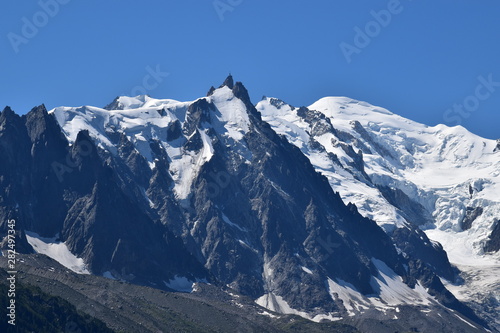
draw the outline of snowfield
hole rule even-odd
[[[26,236],[29,243],[37,253],[43,254],[57,261],[62,265],[66,267],[76,273],[81,274],[91,274],[87,269],[83,259],[78,258],[69,251],[68,247],[64,243],[57,241],[57,237],[51,238],[44,238],[33,232],[26,232]]]

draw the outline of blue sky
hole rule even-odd
[[[500,2],[492,0],[402,0],[376,1],[335,0],[288,1],[234,0],[133,1],[125,0],[59,0],[21,1],[7,0],[2,2],[0,14],[0,75],[2,82],[0,93],[0,106],[11,105],[17,113],[25,113],[35,105],[45,103],[47,107],[89,105],[104,106],[118,95],[147,91],[152,97],[189,100],[204,96],[211,85],[220,85],[229,72],[249,89],[254,104],[264,95],[278,97],[295,106],[308,105],[324,96],[347,96],[381,106],[406,117],[430,125],[441,123],[452,125],[460,124],[475,133],[493,139],[500,137]]]

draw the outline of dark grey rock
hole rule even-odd
[[[413,200],[401,190],[397,188],[379,185],[377,187],[386,200],[391,204],[400,210],[401,215],[410,223],[415,226],[421,226],[433,223],[433,218],[431,214],[419,203]]]
[[[474,207],[476,208],[471,207],[467,207],[465,216],[464,217],[461,224],[462,230],[468,230],[471,228],[474,221],[483,214],[484,209],[481,207]]]
[[[228,75],[228,76],[220,87],[221,88],[225,86],[229,88],[229,89],[233,89],[234,85],[234,81],[233,78],[231,74]]]
[[[485,246],[485,251],[488,252],[496,252],[500,250],[500,220],[496,220],[494,226],[487,243]]]

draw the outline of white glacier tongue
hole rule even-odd
[[[65,243],[57,241],[56,238],[44,238],[33,232],[26,231],[26,236],[29,243],[37,253],[43,254],[57,261],[62,265],[76,273],[81,274],[90,274],[85,264],[83,259],[77,257],[71,253]]]

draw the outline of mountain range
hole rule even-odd
[[[382,108],[343,97],[326,97],[307,107],[294,107],[276,98],[265,97],[254,105],[244,85],[229,76],[219,88],[212,87],[204,98],[186,102],[142,96],[117,98],[106,107],[58,107],[49,111],[41,104],[20,117],[7,106],[0,115],[0,236],[6,249],[9,219],[17,222],[16,250],[30,257],[36,252],[50,257],[74,273],[99,276],[124,283],[150,287],[158,290],[196,294],[199,285],[214,286],[229,294],[241,295],[254,301],[264,316],[296,315],[315,322],[338,322],[366,332],[409,331],[469,332],[500,331],[500,285],[498,275],[500,264],[500,141],[488,140],[472,134],[462,127],[428,126],[403,118]]]

